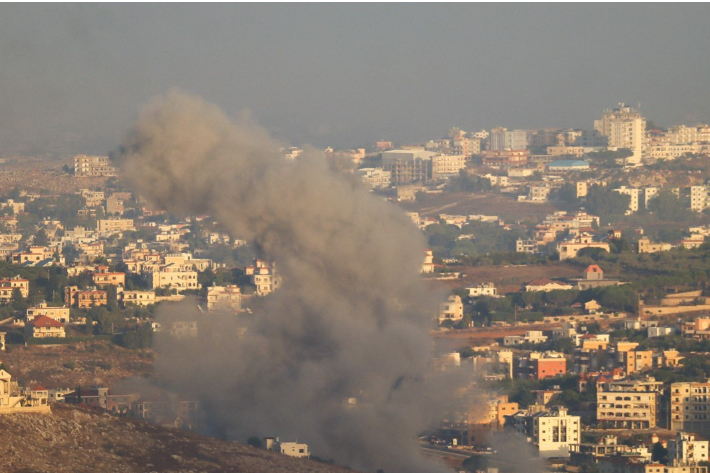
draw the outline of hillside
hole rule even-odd
[[[0,415],[0,443],[3,453],[0,457],[0,471],[7,473],[93,473],[97,472],[134,473],[151,472],[202,473],[218,472],[223,473],[344,473],[348,470],[308,460],[295,459],[233,442],[222,441],[174,429],[170,429],[142,422],[113,417],[70,406],[52,404],[52,415],[24,414],[12,414]]]

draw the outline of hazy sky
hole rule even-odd
[[[84,4],[74,5],[0,4],[0,153],[105,153],[114,147],[147,100],[175,86],[204,97],[234,115],[247,108],[274,135],[291,143],[353,147],[384,138],[402,142],[437,138],[453,125],[469,130],[502,126],[518,128],[551,127],[590,127],[603,110],[621,101],[641,106],[646,116],[663,125],[710,121],[709,57],[706,50],[710,40],[710,6],[706,4],[212,4]]]

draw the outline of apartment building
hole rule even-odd
[[[154,291],[141,291],[135,290],[133,291],[123,291],[119,293],[119,297],[123,304],[125,306],[129,305],[146,306],[156,303],[156,297]]]
[[[608,390],[601,390],[597,392],[597,420],[602,427],[633,429],[644,429],[656,427],[659,419],[663,383],[652,378],[646,380],[628,381],[611,381],[608,385]]]
[[[111,163],[110,158],[106,156],[97,156],[77,155],[74,159],[74,166],[75,176],[80,177],[111,177],[117,175],[117,170]]]
[[[672,383],[670,389],[670,407],[671,429],[685,432],[702,433],[706,435],[710,433],[710,382],[686,382],[682,383]]]
[[[569,415],[567,409],[561,406],[555,406],[550,410],[545,410],[537,412],[527,411],[516,413],[513,419],[517,431],[529,437],[537,449],[541,458],[569,457],[571,445],[580,444],[581,428],[580,417]]]
[[[446,179],[451,177],[458,176],[460,170],[465,169],[466,165],[466,157],[462,154],[441,154],[432,157],[432,179],[437,180]]]
[[[97,222],[97,232],[102,235],[110,235],[114,233],[119,233],[125,231],[135,231],[134,222],[132,219],[125,219],[113,218],[111,219],[99,219]]]
[[[608,138],[608,146],[615,148],[625,148],[630,150],[633,154],[627,161],[631,163],[641,163],[645,149],[646,137],[645,129],[646,127],[646,119],[636,110],[627,106],[623,103],[619,103],[618,108],[605,110],[601,120],[594,120],[594,129],[604,136]]]
[[[460,297],[456,295],[452,295],[448,297],[447,301],[439,304],[438,313],[438,321],[440,324],[446,320],[450,320],[456,322],[462,319],[464,315],[464,310],[463,303]]]
[[[598,248],[610,252],[610,248],[609,243],[601,241],[595,241],[592,235],[586,234],[581,234],[567,241],[563,242],[558,245],[559,259],[560,261],[576,257],[579,252],[580,251],[585,248]]]
[[[88,288],[85,290],[81,290],[76,286],[67,286],[65,289],[65,304],[69,306],[81,308],[90,308],[103,305],[107,305],[107,292],[102,290],[97,290],[94,288]]]
[[[125,273],[121,272],[110,272],[108,266],[98,266],[96,270],[93,275],[93,281],[96,286],[101,287],[108,285],[119,286],[125,286]]]
[[[199,289],[200,287],[197,281],[197,272],[190,267],[184,266],[177,266],[170,264],[166,265],[161,265],[150,272],[145,273],[153,289],[162,288],[176,289],[179,292],[186,290]]]
[[[710,186],[690,186],[690,209],[697,212],[701,212],[710,206]]]

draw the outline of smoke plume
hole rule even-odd
[[[209,424],[213,432],[242,441],[249,436],[273,436],[306,442],[320,456],[334,458],[338,463],[368,470],[383,469],[388,473],[434,472],[442,468],[428,463],[418,454],[415,434],[431,420],[432,410],[424,391],[431,380],[425,372],[430,346],[428,331],[434,308],[419,275],[425,247],[423,237],[400,210],[367,192],[360,185],[332,170],[322,153],[311,150],[293,161],[286,161],[269,133],[245,117],[231,121],[218,108],[176,90],[146,106],[117,157],[125,174],[142,197],[176,215],[211,214],[235,237],[251,240],[265,259],[275,261],[284,281],[280,290],[267,297],[247,322],[245,333],[237,316],[195,314],[187,305],[166,307],[158,317],[191,317],[199,320],[199,338],[189,340],[158,339],[156,369],[177,389],[200,398],[207,408]]]

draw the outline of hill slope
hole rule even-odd
[[[205,473],[217,472],[224,473],[344,473],[348,470],[308,460],[295,459],[233,442],[227,442],[133,420],[112,417],[73,407],[53,404],[52,415],[22,414],[0,415],[0,471],[8,473],[93,473],[97,472],[134,473],[152,472]]]

